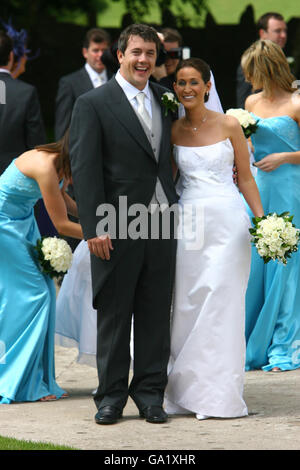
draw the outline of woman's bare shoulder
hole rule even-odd
[[[54,154],[50,154],[49,152],[41,151],[34,149],[22,154],[17,160],[17,164],[20,170],[29,177],[36,178],[49,175],[53,175],[55,171]]]
[[[257,92],[259,93],[254,93],[250,95],[246,98],[245,105],[245,110],[251,112],[256,104],[260,101],[261,97],[261,92]]]

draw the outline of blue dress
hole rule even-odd
[[[294,253],[285,266],[274,261],[265,264],[253,246],[251,270],[246,297],[246,370],[257,369],[269,370],[276,366],[283,370],[290,370],[300,367],[300,357],[299,353],[300,339],[300,251]],[[281,213],[288,210],[294,216],[293,223],[300,229],[300,164],[283,164],[273,171],[267,172],[257,169],[256,182],[259,190],[265,214],[273,212]],[[251,136],[255,151],[254,157],[257,162],[269,154],[281,152],[294,152],[300,150],[300,132],[298,124],[288,116],[282,116],[263,119],[259,118],[257,132]]]
[[[54,284],[50,277],[41,273],[36,258],[34,247],[40,235],[34,215],[33,207],[41,195],[37,182],[23,174],[17,167],[14,160],[0,177],[0,251],[1,255],[0,272],[0,404],[25,401],[35,401],[50,394],[56,395],[58,399],[64,392],[56,383],[54,365],[54,341],[56,293]]]

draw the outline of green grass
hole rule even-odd
[[[241,15],[249,4],[253,5],[255,21],[263,14],[269,11],[275,11],[281,13],[287,21],[293,17],[299,17],[300,13],[299,6],[299,0],[289,0],[285,2],[281,0],[207,0],[209,8],[215,20],[219,24],[234,24],[238,23]],[[108,9],[98,15],[98,26],[103,27],[120,27],[121,20],[123,15],[126,11],[123,0],[116,2],[110,2]],[[195,19],[194,11],[191,6],[184,6],[184,12],[185,16],[192,19],[190,24],[195,27],[203,26],[203,20]],[[153,7],[150,14],[144,17],[145,22],[160,24],[160,15],[157,7]],[[84,25],[87,23],[84,15],[76,16],[67,16],[60,17],[61,21],[69,21]],[[183,5],[181,0],[174,0],[174,5],[173,12],[178,14],[178,9],[175,4]]]
[[[24,440],[19,440],[12,438],[4,437],[0,436],[0,450],[22,450],[20,451],[29,450],[77,450],[74,448],[65,446],[61,446],[53,444],[40,442],[36,442]]]

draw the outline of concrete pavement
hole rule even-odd
[[[245,398],[249,411],[249,416],[237,419],[213,419],[198,421],[192,416],[178,416],[169,419],[168,423],[159,425],[151,424],[139,419],[137,409],[130,399],[124,411],[124,418],[117,424],[108,426],[98,425],[93,421],[96,410],[92,397],[92,391],[97,387],[97,374],[94,368],[76,363],[77,350],[56,346],[56,372],[58,384],[70,393],[69,398],[47,403],[27,403],[7,405],[0,405],[0,435],[29,440],[42,441],[71,446],[77,449],[88,450],[120,450],[129,452],[135,450],[291,450],[300,450],[300,369],[294,371],[275,373],[259,371],[247,372],[245,380]]]

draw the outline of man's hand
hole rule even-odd
[[[99,257],[104,260],[110,260],[110,250],[114,250],[113,249],[112,243],[110,237],[107,233],[106,235],[104,235],[87,240],[88,246],[91,254],[93,254],[98,257]]]

